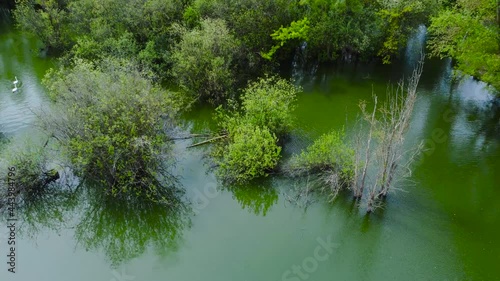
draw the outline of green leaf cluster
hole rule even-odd
[[[217,145],[212,153],[216,163],[219,167],[218,173],[223,179],[240,183],[246,182],[257,177],[266,176],[267,172],[275,168],[280,157],[281,148],[278,144],[279,139],[291,130],[293,122],[293,113],[296,96],[300,90],[289,81],[275,77],[264,77],[255,82],[249,84],[243,93],[241,105],[239,108],[233,101],[230,105],[231,109],[225,112],[220,106],[217,110],[217,117],[222,134],[227,136],[225,141]]]
[[[280,78],[276,76],[267,76],[260,79],[255,82],[251,82],[243,92],[241,107],[243,114],[242,118],[246,119],[248,123],[261,127],[267,127],[272,132],[279,136],[282,136],[290,131],[294,123],[293,112],[295,110],[296,96],[302,89],[294,85],[289,81]]]
[[[221,158],[216,162],[220,165],[218,172],[225,180],[239,183],[243,183],[258,177],[266,176],[268,171],[272,170],[277,164],[280,157],[281,147],[277,145],[277,137],[268,128],[264,127],[255,126],[249,123],[242,122],[236,124],[228,129],[228,143],[217,152]]]
[[[178,105],[172,94],[151,83],[137,68],[128,63],[108,60],[99,65],[77,60],[72,68],[49,73],[44,81],[56,103],[60,117],[46,120],[44,125],[60,142],[78,174],[92,181],[98,181],[109,194],[116,196],[140,195],[156,200],[168,200],[162,196],[164,186],[174,185],[174,179],[165,168],[173,161],[166,131],[178,109]]]
[[[295,39],[307,40],[308,38],[309,25],[310,23],[306,16],[303,20],[293,21],[288,28],[282,26],[277,30],[271,34],[272,39],[279,42],[279,44],[272,47],[270,51],[266,53],[261,53],[262,57],[270,60],[275,52],[288,41]]]
[[[183,29],[180,41],[172,55],[173,64],[172,75],[177,81],[185,92],[194,99],[200,99],[215,104],[221,103],[228,97],[234,85],[233,62],[234,57],[238,44],[237,40],[231,35],[224,21],[219,19],[205,19],[201,21],[201,26],[192,30]]]
[[[497,14],[498,3],[494,0],[482,0],[478,1],[464,0],[459,0],[454,6],[439,13],[439,15],[431,19],[431,23],[429,30],[431,37],[428,43],[433,55],[441,57],[450,56],[457,61],[456,69],[463,73],[474,76],[492,85],[497,89],[500,89],[500,21]]]
[[[339,173],[345,182],[348,182],[352,180],[354,172],[354,150],[345,143],[344,139],[345,137],[343,131],[337,132],[330,132],[319,137],[313,144],[291,159],[288,169],[291,174],[298,175],[302,175],[308,173],[319,173],[327,171],[334,171]]]

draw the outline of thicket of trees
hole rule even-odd
[[[49,73],[45,81],[54,102],[56,118],[44,117],[44,127],[60,144],[78,174],[85,178],[99,181],[108,194],[125,198],[130,194],[142,194],[152,199],[168,202],[169,186],[174,184],[175,179],[164,166],[173,161],[167,127],[175,126],[175,114],[195,103],[207,102],[217,107],[219,129],[212,155],[219,168],[219,175],[228,182],[243,183],[276,170],[280,157],[283,140],[292,128],[295,96],[301,91],[290,82],[274,76],[273,72],[280,63],[288,62],[300,46],[306,47],[305,59],[312,62],[366,60],[377,59],[387,64],[397,58],[413,30],[420,24],[430,24],[430,46],[434,55],[449,55],[457,59],[459,70],[478,77],[498,87],[500,65],[499,42],[500,10],[494,0],[418,0],[404,1],[382,0],[168,0],[19,0],[13,13],[19,28],[38,37],[48,52],[60,58],[60,68]],[[333,132],[320,138],[299,156],[294,157],[288,168],[291,175],[298,176],[319,170],[333,197],[344,187],[353,189],[355,197],[363,196],[367,166],[375,142],[383,169],[367,200],[376,201],[390,190],[395,172],[399,167],[404,129],[411,114],[410,105],[412,89],[407,89],[408,98],[400,96],[382,108],[384,120],[375,120],[374,113],[366,115],[370,128],[364,148],[364,155],[356,144],[350,149],[341,133]],[[169,85],[179,93],[169,92],[159,85]]]
[[[436,16],[432,17],[429,30],[431,37],[429,44],[433,54],[440,57],[449,56],[457,60],[456,68],[463,73],[474,76],[492,85],[498,90],[500,89],[500,2],[496,0],[458,0],[442,11]]]
[[[276,167],[280,158],[281,147],[278,143],[292,128],[294,120],[292,115],[297,93],[301,90],[289,81],[275,77],[266,77],[249,84],[242,94],[240,105],[235,101],[230,102],[231,106],[227,111],[218,106],[217,117],[221,134],[225,138],[215,148],[212,154],[215,158],[215,162],[219,165],[219,174],[225,181],[243,183],[260,176],[265,176]]]
[[[226,58],[236,51],[235,59],[239,69],[239,75],[260,74],[262,67],[270,63],[261,56],[279,45],[279,50],[272,56],[275,63],[289,58],[299,43],[307,40],[310,59],[323,61],[358,56],[369,58],[377,55],[387,61],[398,53],[413,29],[439,10],[440,2],[435,0],[390,1],[382,0],[363,1],[359,0],[340,1],[336,0],[304,0],[298,1],[276,0],[267,1],[249,0],[234,1],[226,0],[174,0],[170,1],[152,0],[108,0],[104,1],[90,0],[49,0],[45,1],[31,0],[20,0],[17,5],[14,14],[19,27],[39,37],[48,48],[54,51],[68,51],[72,54],[94,59],[109,55],[139,58],[164,74],[174,65],[172,51],[189,47],[189,37],[218,36],[226,41],[225,36],[231,36],[238,44],[229,50],[222,47],[211,60],[216,60],[221,56]],[[218,25],[216,29],[222,28],[219,34],[203,34],[210,32],[208,22]],[[220,27],[223,21],[226,27]]]
[[[278,63],[289,60],[301,42],[307,42],[306,58],[310,61],[330,61],[338,59],[367,59],[378,58],[387,63],[396,58],[414,29],[420,24],[428,24],[431,37],[430,46],[434,55],[455,57],[459,70],[482,79],[498,88],[500,14],[497,0],[416,0],[406,1],[372,0],[302,0],[298,1],[278,0],[265,1],[251,0],[232,1],[228,0],[108,0],[104,1],[90,0],[19,0],[13,13],[19,27],[39,37],[48,49],[56,53],[63,53],[67,57],[78,57],[93,60],[111,56],[136,60],[155,71],[160,79],[179,85],[192,96],[220,103],[235,89],[244,87],[249,79],[253,79],[270,70]],[[200,56],[202,50],[207,56]],[[197,56],[199,60],[188,59]]]

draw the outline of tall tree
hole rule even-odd
[[[432,18],[429,30],[431,37],[428,43],[433,55],[441,57],[450,56],[456,60],[456,69],[463,73],[474,76],[494,86],[496,89],[500,89],[500,37],[499,32],[500,28],[499,15],[499,2],[495,0],[457,0],[456,4],[451,7],[440,12],[438,16]]]

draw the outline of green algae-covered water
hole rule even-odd
[[[496,107],[486,85],[470,78],[459,81],[451,80],[451,61],[427,60],[419,87],[419,95],[408,136],[408,146],[425,139],[427,149],[415,168],[410,185],[402,187],[405,191],[390,195],[384,208],[369,216],[357,207],[348,196],[341,196],[333,205],[320,200],[306,207],[289,203],[294,190],[304,184],[277,177],[271,177],[247,187],[222,189],[204,159],[205,147],[185,149],[192,141],[182,140],[176,143],[179,161],[177,166],[192,212],[175,212],[142,204],[123,205],[103,201],[99,196],[89,196],[87,200],[61,204],[56,200],[39,206],[24,218],[23,228],[17,233],[17,262],[15,274],[7,272],[7,242],[0,238],[0,280],[75,281],[148,281],[165,280],[188,281],[351,280],[500,280],[500,109]],[[412,39],[402,60],[391,65],[367,65],[321,66],[312,74],[296,65],[282,74],[294,77],[305,90],[299,97],[296,111],[297,125],[285,149],[287,153],[297,152],[314,138],[332,129],[351,128],[357,114],[359,99],[370,99],[372,91],[384,97],[388,84],[410,74],[425,38],[425,28]],[[38,58],[38,47],[35,42],[4,26],[0,31],[0,131],[18,141],[35,134],[32,110],[47,104],[46,95],[40,82],[46,70],[53,65],[49,59]],[[188,127],[199,133],[211,124],[211,110],[203,107],[185,115]],[[21,92],[11,93],[14,75],[24,84]],[[0,235],[7,231],[2,220]]]

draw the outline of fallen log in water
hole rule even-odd
[[[186,147],[189,148],[194,147],[209,143],[213,141],[227,137],[227,135],[220,135],[222,136],[218,136],[208,140],[206,140]]]

